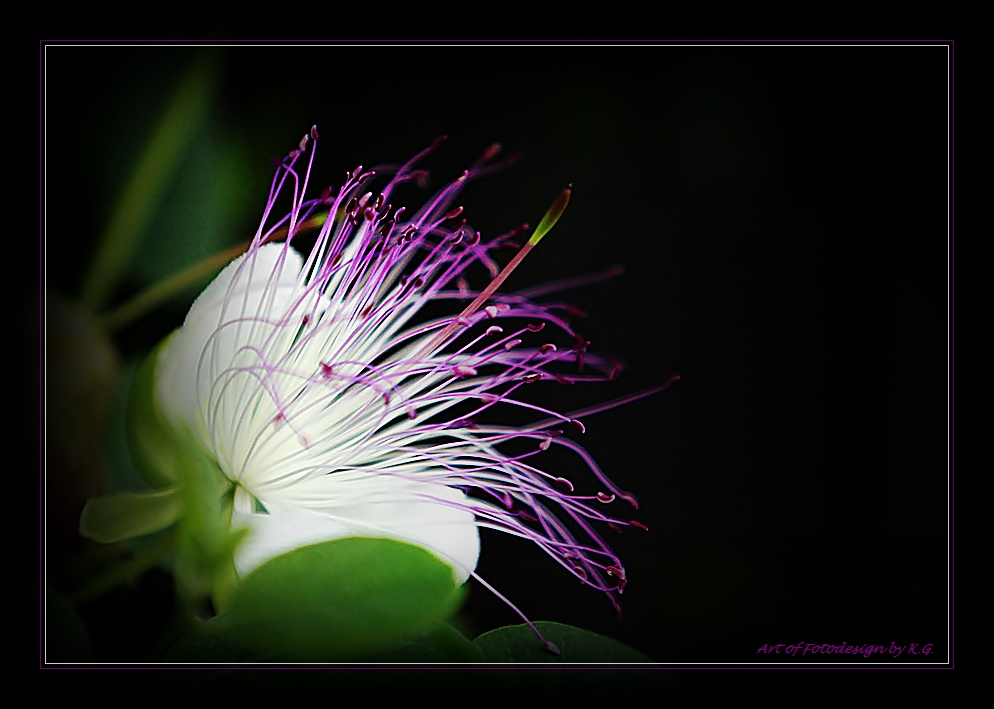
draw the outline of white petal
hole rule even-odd
[[[160,356],[157,392],[161,406],[170,419],[187,423],[195,430],[199,430],[198,411],[205,402],[212,378],[204,371],[198,379],[198,369],[209,343],[210,362],[205,354],[203,361],[206,368],[211,362],[222,369],[230,365],[237,349],[246,344],[247,327],[231,326],[218,330],[223,324],[236,322],[241,318],[279,317],[285,312],[299,288],[302,259],[294,250],[277,243],[269,243],[250,253],[242,255],[227,266],[201,294],[193,304],[181,329],[176,332]]]
[[[365,501],[347,505],[328,505],[336,496],[315,497],[308,505],[267,503],[272,515],[234,513],[233,525],[248,526],[253,530],[236,555],[236,568],[241,575],[246,574],[270,558],[303,545],[353,536],[396,539],[424,547],[452,566],[456,582],[464,583],[475,568],[479,557],[479,536],[473,512],[425,498],[433,497],[459,505],[467,498],[461,491],[441,485],[399,480],[395,478],[373,478],[379,481],[366,488]],[[291,492],[320,495],[317,484],[294,485]],[[334,481],[334,474],[317,479],[323,481]]]
[[[299,547],[349,536],[349,530],[342,524],[327,516],[305,510],[300,510],[292,513],[272,515],[238,512],[233,513],[232,525],[237,528],[247,527],[251,530],[249,536],[239,547],[235,555],[235,565],[239,575],[246,575],[270,559]]]

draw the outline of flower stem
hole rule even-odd
[[[472,302],[447,326],[433,337],[419,352],[414,358],[426,355],[445,343],[462,325],[468,317],[478,310],[485,303],[539,242],[545,234],[553,228],[568,204],[571,191],[571,185],[563,190],[543,217],[535,231],[531,237],[508,264]]]
[[[186,288],[213,276],[234,258],[246,250],[248,244],[240,244],[212,256],[146,288],[133,298],[109,313],[101,317],[101,321],[107,332],[113,332],[122,328]]]
[[[127,302],[101,317],[101,322],[108,333],[117,331],[188,287],[211,278],[232,260],[246,251],[251,242],[247,242],[217,253],[199,262],[148,287]],[[319,213],[297,227],[297,233],[320,226],[327,220],[327,213]],[[281,241],[286,238],[288,229],[284,227],[273,233],[266,241]]]

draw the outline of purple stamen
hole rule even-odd
[[[492,164],[500,148],[493,144],[460,178],[443,187],[407,220],[403,206],[392,211],[390,199],[397,185],[425,178],[415,164],[442,145],[444,136],[405,164],[350,171],[337,192],[328,187],[317,199],[305,199],[318,141],[316,126],[276,168],[262,220],[246,256],[236,269],[223,304],[221,322],[201,357],[201,373],[209,382],[209,400],[201,413],[221,468],[265,505],[267,494],[317,476],[340,476],[343,486],[361,486],[363,477],[388,476],[442,485],[468,492],[460,501],[426,495],[431,502],[472,512],[479,525],[531,540],[585,584],[605,593],[619,614],[616,598],[627,585],[624,569],[597,529],[647,528],[639,522],[608,516],[601,507],[620,499],[637,508],[635,497],[614,485],[579,444],[562,435],[565,425],[585,434],[584,417],[665,390],[677,377],[658,388],[575,412],[563,413],[515,398],[518,387],[553,380],[562,384],[611,380],[621,372],[620,362],[586,352],[588,344],[563,317],[580,312],[568,304],[536,302],[536,297],[617,276],[618,268],[507,294],[496,290],[535,243],[520,247],[512,241],[527,225],[487,241],[458,219],[464,210],[454,204],[466,183],[510,164],[517,155]],[[543,471],[529,463],[555,443],[576,453],[597,481],[592,485]],[[284,227],[287,240],[254,312],[245,285],[255,282],[256,253]],[[327,215],[296,282],[287,287],[284,272],[294,236],[327,210]],[[473,423],[510,405],[540,420],[518,427]],[[470,301],[458,315],[418,323],[418,311],[429,302]],[[539,345],[532,336],[548,326],[574,342],[571,351],[560,351],[550,342]],[[267,229],[277,197],[285,187],[291,190],[291,212]],[[490,273],[491,282],[473,291],[466,276],[477,263]],[[493,253],[504,246],[519,249],[507,268],[499,269]],[[469,569],[472,576],[506,602],[541,638],[541,634],[515,606]],[[366,189],[377,172],[391,176],[382,191]],[[240,342],[230,360],[222,360],[221,340]],[[511,441],[531,441],[524,452],[504,453]],[[302,180],[295,165],[310,150]],[[494,320],[516,320],[506,334]],[[574,359],[579,373],[561,373]],[[542,638],[545,647],[558,654],[558,647]]]

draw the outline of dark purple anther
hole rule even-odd
[[[501,150],[501,144],[497,143],[494,143],[485,151],[482,157],[482,161],[487,161],[498,155]]]

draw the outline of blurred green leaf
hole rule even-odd
[[[231,610],[201,625],[196,632],[180,641],[169,653],[169,660],[190,662],[255,660],[270,661],[337,662],[363,660],[389,651],[401,651],[404,645],[430,632],[431,637],[407,647],[409,655],[444,655],[466,657],[476,653],[451,632],[440,629],[439,624],[457,610],[464,593],[455,584],[451,567],[423,548],[388,539],[348,538],[303,547],[270,560],[248,575],[234,591],[230,600]]]
[[[179,482],[180,455],[172,428],[162,414],[155,395],[155,379],[160,353],[174,335],[170,335],[162,340],[148,355],[139,368],[133,382],[128,402],[125,423],[129,447],[135,467],[150,485],[157,488],[174,485]]]
[[[165,196],[154,221],[148,225],[146,237],[139,244],[128,273],[131,285],[145,285],[170,277],[236,244],[248,242],[256,229],[261,200],[265,199],[264,187],[269,165],[249,158],[249,149],[225,126],[218,125],[209,117],[193,136],[188,154],[181,167],[181,173]],[[209,282],[209,274],[183,285],[175,291],[175,295],[193,297]]]
[[[233,531],[230,524],[233,486],[194,434],[185,427],[177,427],[167,420],[158,403],[155,388],[159,353],[169,343],[170,336],[159,343],[147,357],[136,374],[128,406],[127,431],[129,446],[135,466],[152,486],[176,488],[180,511],[177,529],[176,577],[178,589],[185,602],[195,606],[198,600],[217,592],[219,600],[226,596],[234,575],[232,556],[246,530]]]
[[[117,352],[89,310],[66,300],[55,291],[45,290],[46,386],[45,429],[47,434],[46,483],[47,525],[49,552],[61,556],[61,550],[75,548],[79,541],[79,515],[87,499],[103,493],[104,453],[101,446],[104,428],[120,368]]]
[[[107,331],[112,332],[129,324],[151,310],[174,298],[191,287],[200,287],[219,272],[233,259],[245,251],[247,245],[243,244],[223,250],[171,275],[166,277],[147,287],[134,297],[103,317],[102,321]]]
[[[651,659],[630,647],[609,638],[571,626],[552,622],[535,622],[535,626],[544,637],[559,648],[561,654],[555,655],[544,648],[541,641],[530,627],[524,624],[500,628],[478,636],[473,642],[482,650],[486,662],[515,664],[536,663],[552,664],[573,663],[620,664],[652,663]]]
[[[100,543],[112,543],[156,532],[175,523],[181,514],[181,500],[176,488],[169,488],[152,493],[134,493],[128,492],[90,499],[84,507],[80,520],[80,534]]]
[[[175,451],[178,455],[179,487],[183,502],[183,515],[178,525],[176,575],[178,592],[185,602],[193,604],[212,594],[217,586],[227,587],[234,573],[233,556],[235,550],[248,530],[231,530],[232,496],[233,487],[213,459],[209,457],[191,431],[182,428],[174,433]]]
[[[45,627],[44,658],[46,662],[54,663],[91,662],[93,658],[93,651],[89,637],[81,620],[66,600],[46,584],[45,591]]]
[[[93,262],[83,286],[81,299],[92,311],[102,308],[112,294],[126,268],[147,225],[155,214],[167,186],[171,183],[197,129],[206,113],[216,84],[217,68],[208,54],[193,65],[180,85],[142,154],[111,218],[110,223],[99,244]]]

